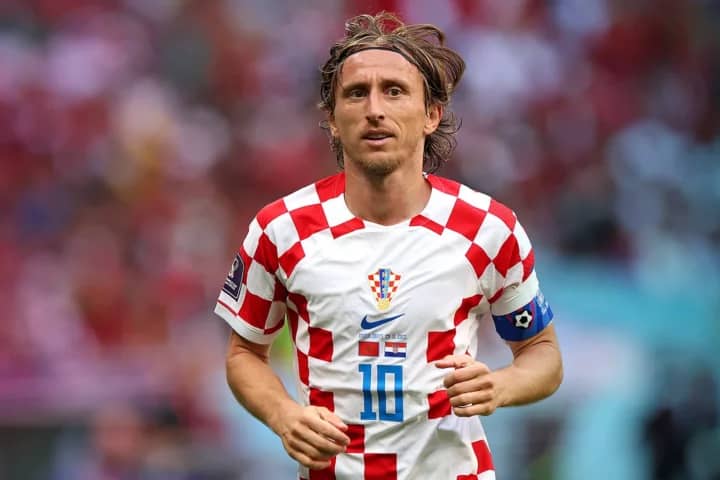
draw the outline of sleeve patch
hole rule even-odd
[[[239,254],[236,254],[223,286],[223,291],[232,297],[233,299],[238,300],[240,296],[244,267],[243,262]]]
[[[543,294],[538,290],[533,300],[526,305],[506,315],[493,315],[496,330],[503,339],[510,341],[521,341],[532,337],[543,330],[550,322],[553,317],[553,313]]]

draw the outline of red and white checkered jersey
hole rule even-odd
[[[330,468],[319,472],[300,468],[301,479],[463,480],[496,478],[485,435],[479,417],[463,418],[454,416],[442,380],[449,371],[435,367],[432,363],[450,354],[477,355],[477,337],[480,321],[495,316],[497,330],[504,338],[528,338],[545,327],[540,321],[531,324],[533,314],[546,311],[534,270],[534,257],[529,239],[511,210],[493,199],[456,182],[433,175],[426,176],[433,189],[424,211],[407,221],[386,227],[357,218],[348,209],[344,200],[345,176],[341,173],[309,185],[263,208],[251,223],[248,234],[229,273],[215,310],[238,334],[255,343],[270,344],[287,319],[296,352],[299,397],[304,403],[327,407],[349,425],[350,444],[347,452],[336,457]],[[511,315],[534,301],[538,304],[526,313]]]

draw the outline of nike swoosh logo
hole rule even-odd
[[[405,315],[404,314],[400,314],[395,316],[383,318],[375,321],[370,321],[367,319],[367,315],[363,317],[361,324],[361,329],[372,329],[392,321]]]

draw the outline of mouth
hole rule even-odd
[[[383,131],[372,131],[365,133],[362,137],[362,139],[367,142],[374,145],[380,145],[390,140],[393,136],[391,133]]]

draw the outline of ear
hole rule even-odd
[[[438,127],[443,115],[443,109],[442,105],[435,104],[428,107],[425,124],[423,130],[425,136],[432,134]]]
[[[335,138],[339,137],[338,136],[338,131],[337,126],[335,122],[334,116],[332,114],[328,114],[327,118],[327,122],[331,136]]]

